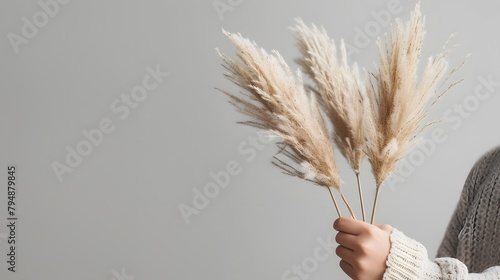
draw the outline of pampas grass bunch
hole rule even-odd
[[[314,86],[304,86],[300,72],[294,73],[277,51],[269,53],[241,35],[223,31],[236,48],[237,61],[219,53],[227,70],[226,77],[244,90],[238,94],[233,94],[221,89],[228,97],[237,110],[252,119],[241,123],[265,130],[268,136],[280,138],[279,151],[274,157],[273,164],[280,168],[285,174],[298,177],[328,188],[338,214],[342,216],[330,187],[338,190],[352,217],[356,217],[341,191],[341,182],[333,152],[334,143],[356,174],[362,214],[365,221],[365,211],[360,180],[360,168],[365,156],[370,163],[375,180],[376,190],[371,219],[373,225],[380,188],[386,179],[396,168],[398,163],[418,141],[418,134],[434,122],[423,123],[432,105],[445,93],[461,81],[449,82],[450,78],[464,63],[448,72],[448,56],[451,50],[446,43],[442,52],[428,59],[420,78],[417,74],[425,32],[425,22],[418,3],[408,22],[404,24],[398,18],[390,34],[386,34],[384,40],[378,38],[379,63],[375,73],[348,64],[345,44],[341,41],[338,55],[336,45],[323,28],[305,25],[299,18],[293,28],[301,56],[297,61],[301,68],[313,81]],[[330,133],[321,111],[322,109],[334,128]],[[286,158],[278,158],[281,153]]]

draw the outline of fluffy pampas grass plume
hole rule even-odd
[[[365,143],[364,128],[364,109],[368,106],[366,94],[366,83],[361,79],[357,65],[349,66],[347,60],[346,48],[342,40],[340,47],[341,62],[339,61],[336,44],[327,34],[325,30],[314,25],[307,27],[302,20],[296,18],[296,24],[293,29],[296,39],[296,44],[301,54],[297,62],[315,83],[314,91],[317,95],[321,105],[332,124],[334,129],[333,138],[336,145],[355,173],[357,180],[363,221],[366,220],[363,198],[360,180],[360,169],[364,156],[363,147]]]
[[[341,182],[334,157],[331,138],[317,102],[314,95],[308,95],[305,91],[300,72],[295,75],[278,52],[268,53],[254,43],[238,34],[230,33],[222,30],[236,48],[237,60],[234,60],[219,52],[227,72],[224,76],[244,90],[238,94],[232,94],[224,90],[218,89],[230,97],[230,103],[234,105],[238,112],[248,116],[252,119],[241,123],[265,130],[268,136],[277,137],[281,140],[278,144],[280,149],[278,153],[283,155],[287,158],[289,163],[275,156],[272,164],[280,168],[285,174],[298,177],[312,182],[320,186],[327,187],[340,217],[341,215],[337,203],[331,191],[330,186],[340,191]],[[348,205],[342,194],[344,201]]]
[[[379,39],[377,43],[379,50],[380,59],[378,71],[374,75],[374,80],[368,88],[368,94],[371,105],[365,114],[365,134],[367,139],[365,149],[366,154],[371,164],[376,183],[376,191],[371,220],[372,225],[374,220],[380,186],[384,181],[395,169],[398,163],[417,142],[418,133],[430,124],[423,125],[422,121],[426,116],[430,107],[447,91],[460,81],[452,83],[440,94],[436,94],[438,84],[446,74],[448,66],[448,55],[450,51],[447,42],[443,51],[434,57],[430,57],[420,79],[417,78],[417,70],[420,59],[425,32],[424,28],[425,24],[420,11],[420,7],[418,3],[408,22],[404,25],[398,18],[390,36],[386,35],[385,42]],[[461,65],[449,72],[443,84],[447,83],[449,77],[464,64]]]

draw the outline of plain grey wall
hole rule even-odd
[[[0,171],[0,279],[138,279],[306,279],[346,279],[338,265],[338,258],[322,246],[335,235],[331,225],[336,215],[326,190],[282,174],[269,163],[276,147],[257,138],[256,130],[234,123],[243,119],[214,88],[237,89],[225,79],[215,47],[233,57],[234,49],[221,32],[221,27],[247,36],[268,50],[278,49],[295,70],[297,54],[289,27],[295,17],[324,26],[334,39],[344,38],[354,48],[351,58],[371,69],[376,57],[375,38],[390,29],[379,16],[391,8],[390,17],[408,18],[416,2],[383,0],[369,1],[260,1],[238,0],[197,1],[40,1],[5,1],[1,2],[0,77]],[[500,100],[498,96],[500,76],[499,59],[500,40],[496,30],[500,22],[495,1],[476,1],[422,1],[422,9],[427,21],[427,35],[423,52],[424,58],[439,51],[450,33],[458,32],[455,42],[462,44],[451,54],[451,64],[456,65],[470,52],[471,58],[456,77],[465,79],[432,110],[431,119],[446,116],[446,121],[428,131],[425,139],[432,139],[432,131],[439,128],[440,138],[412,153],[408,166],[398,172],[403,181],[385,187],[381,193],[377,222],[391,224],[424,244],[433,257],[458,198],[463,182],[476,159],[500,141],[498,125]],[[6,167],[13,162],[18,167],[17,214],[17,273],[7,271],[7,218]],[[178,209],[184,205],[192,207],[195,192],[214,182],[212,174],[229,169],[233,171],[229,184],[208,200],[208,206],[191,216],[188,225]],[[345,190],[353,205],[358,206],[354,176],[342,158],[338,157]],[[369,166],[366,162],[362,170],[367,205],[372,204],[373,184]],[[83,132],[102,128],[108,131],[90,147]],[[74,156],[70,167],[66,161],[67,147],[89,154],[79,161]],[[304,274],[293,276],[292,266],[300,266]],[[62,172],[59,180],[54,165]],[[150,89],[142,92],[144,81]],[[128,100],[134,92],[137,101]]]

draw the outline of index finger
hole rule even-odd
[[[358,235],[361,234],[366,227],[366,223],[347,217],[343,217],[336,219],[333,225],[334,229],[338,231],[349,233],[354,235]]]

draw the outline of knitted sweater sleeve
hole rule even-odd
[[[391,244],[390,253],[386,262],[387,268],[383,276],[383,280],[432,280],[436,279],[457,280],[496,280],[500,279],[500,266],[491,267],[480,273],[468,273],[467,267],[457,259],[448,257],[442,258],[437,258],[433,261],[429,260],[426,248],[418,242],[408,237],[398,230],[394,228],[390,236]]]

